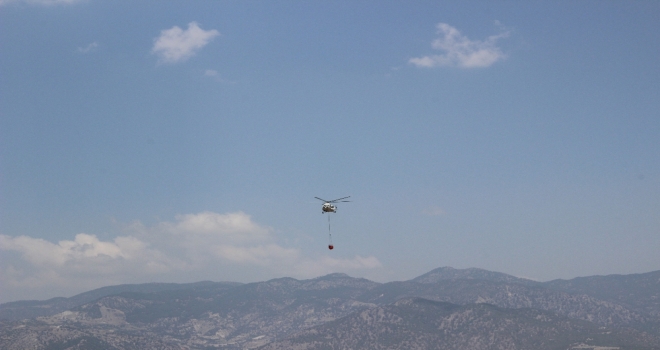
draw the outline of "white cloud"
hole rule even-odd
[[[437,26],[437,33],[441,36],[432,42],[432,48],[443,51],[443,54],[437,55],[424,56],[417,58],[410,58],[409,63],[422,68],[430,68],[444,66],[455,66],[463,68],[478,68],[490,66],[496,62],[505,59],[506,55],[496,45],[498,39],[509,37],[509,32],[507,31],[489,37],[483,41],[469,39],[463,35],[455,28],[445,23],[439,23]]]
[[[228,80],[221,77],[219,73],[215,70],[211,69],[208,69],[204,71],[204,76],[209,77],[214,80],[221,83],[230,84],[235,84],[236,82],[237,81]]]
[[[91,52],[96,49],[99,45],[97,42],[93,42],[84,47],[78,47],[78,52],[81,53],[85,54]]]
[[[117,244],[108,242],[101,242],[95,236],[82,233],[75,236],[74,241],[61,241],[57,244],[52,243],[42,239],[36,239],[25,236],[21,236],[13,238],[2,235],[0,237],[0,249],[7,250],[13,250],[22,253],[25,259],[35,265],[56,266],[61,266],[72,261],[77,261],[88,258],[93,258],[105,256],[109,258],[116,258],[123,255],[121,249]]]
[[[101,241],[94,235],[81,233],[76,235],[74,240],[65,240],[54,243],[41,239],[24,236],[12,237],[0,234],[0,250],[19,252],[22,256],[23,260],[36,267],[41,267],[54,270],[69,270],[82,271],[86,270],[98,272],[95,265],[103,265],[107,267],[114,262],[128,262],[134,265],[157,266],[153,263],[161,265],[172,265],[171,261],[163,255],[135,237],[127,236],[120,236],[111,241]]]
[[[179,233],[206,234],[215,234],[242,239],[248,238],[265,239],[270,229],[258,225],[251,220],[250,216],[242,212],[231,213],[227,214],[220,214],[206,211],[198,214],[179,215],[175,218],[179,221],[174,224],[167,223],[162,224]]]
[[[166,221],[147,226],[137,221],[127,226],[123,235],[105,241],[92,234],[80,233],[71,240],[64,240],[54,243],[43,239],[26,236],[13,237],[0,234],[0,250],[4,252],[0,259],[0,294],[5,298],[13,294],[25,299],[25,292],[34,293],[39,290],[48,290],[40,294],[33,294],[33,298],[53,297],[53,290],[72,290],[76,292],[111,284],[156,281],[190,281],[191,275],[200,276],[196,279],[241,280],[235,276],[262,276],[266,278],[285,276],[308,278],[334,272],[362,271],[381,267],[381,263],[374,257],[335,258],[328,256],[309,256],[299,249],[280,245],[272,228],[255,223],[250,216],[242,212],[221,214],[207,211],[195,214],[177,215],[174,221]]]
[[[14,299],[39,298],[67,295],[77,292],[106,285],[144,280],[151,281],[152,276],[162,276],[173,271],[184,271],[188,268],[185,262],[168,256],[135,237],[121,236],[109,241],[103,241],[94,235],[80,233],[72,240],[64,240],[54,243],[42,239],[25,236],[12,237],[0,234],[0,248],[3,252],[0,261],[0,288],[1,302]]]
[[[175,26],[170,29],[162,30],[160,36],[154,40],[154,45],[152,49],[152,53],[156,54],[160,57],[159,61],[163,63],[175,63],[184,61],[193,56],[202,48],[208,44],[214,38],[221,34],[216,30],[210,30],[206,31],[200,28],[196,22],[192,22],[188,24],[188,29],[184,31],[180,27]]]

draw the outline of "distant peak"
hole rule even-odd
[[[458,270],[454,268],[449,266],[444,266],[446,267],[440,267],[433,270],[430,272],[437,271],[454,271]]]
[[[456,280],[460,279],[475,280],[484,280],[498,282],[516,283],[528,285],[538,283],[534,281],[498,272],[495,272],[477,268],[456,269],[451,267],[440,267],[413,279],[410,281],[421,283],[437,283],[444,280]]]
[[[350,276],[344,273],[332,273],[330,274],[318,277],[315,279],[328,279],[345,278],[351,278]]]

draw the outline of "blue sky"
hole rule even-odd
[[[0,301],[71,295],[106,284],[214,280],[250,282],[285,276],[305,279],[337,271],[378,281],[407,280],[440,266],[477,267],[540,280],[600,274],[641,273],[660,268],[660,2],[511,2],[241,1],[107,1],[0,0]],[[327,220],[314,196],[330,199],[353,196],[332,216],[334,251],[328,251]]]

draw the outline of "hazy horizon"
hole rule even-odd
[[[22,299],[0,302],[0,304],[9,303],[16,301],[31,301],[36,300],[43,301],[54,298],[63,297],[67,298],[98,289],[107,287],[111,287],[121,285],[159,284],[168,284],[172,283],[177,284],[191,284],[204,282],[217,283],[243,283],[243,284],[267,282],[271,280],[275,280],[281,278],[293,278],[288,276],[282,276],[267,279],[265,280],[241,282],[226,280],[219,281],[209,280],[203,280],[187,282],[166,282],[158,281],[130,283],[122,283],[114,285],[106,285],[78,292],[68,295],[60,295],[51,297],[44,299]],[[471,267],[463,269],[458,269],[448,266],[442,266],[405,280],[381,281],[373,281],[380,283],[397,282],[410,280],[414,279],[439,268],[449,268],[457,270],[464,270],[475,269],[499,273],[510,275],[504,272],[498,271],[492,271],[474,267]],[[342,272],[334,272],[323,275],[306,278],[300,278],[296,280],[312,280],[336,274],[343,274],[353,278],[358,278]],[[568,279],[556,279],[544,281],[533,280],[522,276],[511,276],[519,278],[526,279],[541,283]],[[606,275],[580,276],[573,277],[575,278],[586,277],[603,276],[622,275],[620,274],[610,274]],[[628,274],[625,275],[636,275],[660,271],[658,270]]]

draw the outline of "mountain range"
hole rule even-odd
[[[442,267],[407,281],[379,283],[342,274],[332,274],[308,280],[281,278],[257,283],[201,282],[186,284],[170,284],[158,283],[104,287],[68,298],[56,298],[44,301],[23,301],[0,304],[0,349],[253,349],[510,349],[660,349],[660,270],[643,274],[596,276],[546,282],[539,282],[481,269],[458,269]]]

